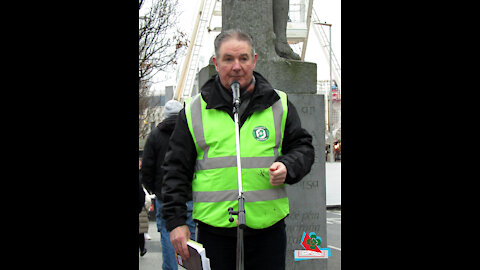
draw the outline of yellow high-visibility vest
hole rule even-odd
[[[223,111],[214,109],[206,109],[206,103],[202,98],[200,93],[185,102],[185,110],[188,126],[195,143],[197,154],[196,164],[192,184],[193,199],[194,203],[193,218],[215,227],[236,227],[235,222],[229,222],[228,208],[231,207],[238,212],[238,186],[236,156],[235,124],[229,114]],[[276,90],[281,99],[265,110],[255,112],[246,120],[240,130],[240,147],[243,189],[245,204],[246,225],[251,228],[260,229],[269,227],[289,215],[289,204],[285,184],[275,187],[270,184],[268,171],[270,166],[281,153],[284,129],[288,110],[286,93]]]

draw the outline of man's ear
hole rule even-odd
[[[213,55],[212,60],[215,66],[216,71],[218,72],[218,68],[217,63],[215,56],[214,57]]]

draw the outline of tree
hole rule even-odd
[[[148,108],[151,98],[150,88],[152,84],[153,77],[160,71],[164,71],[169,67],[175,64],[177,58],[187,45],[187,39],[185,34],[176,28],[178,13],[177,8],[178,4],[178,0],[152,0],[150,6],[146,7],[146,0],[139,0],[139,138],[148,133],[148,125],[145,124],[145,120],[149,118],[152,113]]]

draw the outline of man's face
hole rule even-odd
[[[252,58],[251,52],[251,48],[248,42],[236,40],[234,37],[221,43],[218,58],[213,57],[213,62],[218,73],[222,84],[225,88],[230,89],[230,85],[235,79],[239,82],[241,88],[246,88],[251,82],[253,75],[253,71],[256,65],[257,57],[256,53]],[[253,90],[253,87],[247,90]]]

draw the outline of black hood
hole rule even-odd
[[[172,132],[175,127],[176,122],[178,115],[173,115],[165,119],[156,126],[162,131]]]

